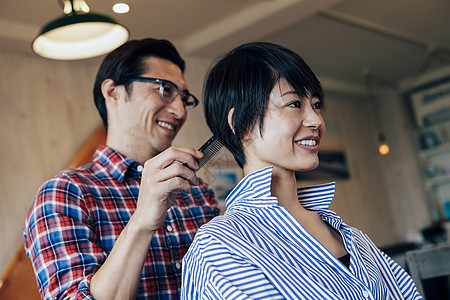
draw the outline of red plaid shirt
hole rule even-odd
[[[42,185],[30,210],[25,224],[24,237],[25,248],[34,268],[41,297],[47,299],[71,298],[82,299],[93,299],[89,289],[90,281],[93,275],[105,261],[119,235],[128,222],[136,207],[141,177],[142,165],[105,146],[100,146],[95,153],[93,162],[75,170],[69,169],[52,178]],[[190,195],[180,191],[176,202],[168,211],[164,225],[154,234],[144,266],[137,299],[178,299],[180,294],[182,258],[188,249],[199,227],[210,220],[220,212],[212,190],[201,180],[198,187],[193,187]]]

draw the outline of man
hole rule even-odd
[[[94,99],[107,131],[107,143],[98,148],[91,163],[75,170],[65,170],[49,180],[40,188],[26,221],[24,233],[25,247],[34,267],[41,297],[51,299],[69,298],[84,299],[127,299],[131,298],[152,299],[179,299],[181,278],[181,260],[188,248],[198,228],[219,213],[212,190],[193,173],[198,167],[197,161],[203,154],[193,149],[171,147],[172,141],[186,120],[188,107],[197,106],[198,100],[188,92],[184,78],[184,61],[171,43],[165,40],[145,39],[128,42],[112,52],[104,60],[98,72],[94,88]]]

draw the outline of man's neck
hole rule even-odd
[[[123,155],[143,164],[148,160],[153,157],[159,153],[155,153],[146,147],[142,145],[138,145],[137,143],[130,143],[125,141],[121,141],[120,143],[115,142],[109,138],[107,138],[106,143],[107,146],[122,154]]]

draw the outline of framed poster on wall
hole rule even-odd
[[[414,114],[416,125],[420,128],[431,126],[442,122],[450,120],[450,76],[417,88],[410,92],[409,95]]]

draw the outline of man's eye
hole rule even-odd
[[[163,88],[163,93],[165,97],[170,97],[172,93],[172,89],[170,85],[164,85]]]

